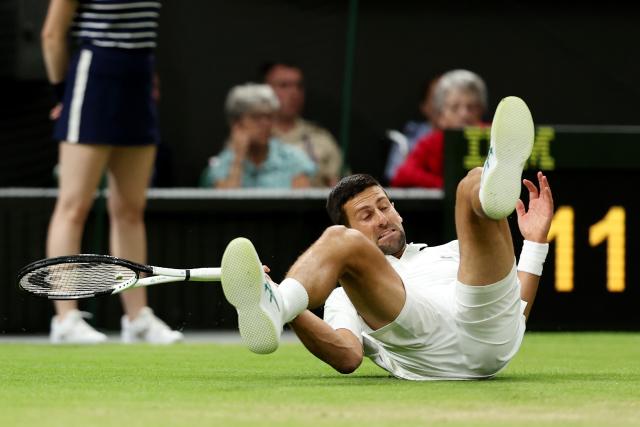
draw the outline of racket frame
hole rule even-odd
[[[27,290],[20,285],[20,289],[33,295],[55,299],[81,299],[104,295],[111,295],[120,293],[128,289],[181,281],[220,281],[221,269],[217,268],[178,269],[145,265],[124,259],[108,255],[92,254],[81,254],[48,258],[35,261],[22,268],[18,274],[18,284],[25,275],[45,267],[64,264],[100,263],[117,265],[127,268],[135,273],[132,278],[108,290],[98,292],[91,296],[74,297],[52,297],[45,292],[38,293]],[[140,278],[140,273],[150,274],[150,277]]]

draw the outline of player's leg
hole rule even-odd
[[[371,328],[377,329],[390,323],[398,316],[404,305],[405,293],[401,279],[385,258],[380,249],[359,232],[342,226],[334,226],[327,229],[323,234],[294,264],[279,288],[273,287],[264,276],[258,256],[250,242],[245,239],[236,239],[229,244],[222,259],[222,285],[227,299],[238,310],[240,331],[244,341],[253,352],[269,353],[277,349],[282,325],[291,320],[307,308],[315,308],[323,303],[339,281],[343,286],[359,313]]]
[[[506,218],[514,209],[521,190],[521,175],[524,164],[531,151],[534,137],[533,124],[529,111],[525,104],[517,98],[507,98],[501,102],[496,112],[492,126],[491,147],[484,169],[473,169],[459,184],[456,197],[456,225],[459,241],[461,259],[455,291],[454,317],[461,332],[459,336],[460,351],[469,355],[469,365],[476,375],[490,376],[502,369],[519,348],[525,330],[512,239]]]
[[[108,178],[109,192],[108,207],[110,223],[110,250],[112,255],[144,264],[147,262],[147,245],[144,212],[146,204],[146,192],[150,182],[156,151],[155,145],[128,147],[114,147],[108,163]],[[123,318],[123,339],[128,342],[137,341],[136,337],[147,341],[162,342],[173,342],[183,338],[179,332],[170,330],[166,325],[156,318],[147,306],[146,288],[137,288],[122,293],[121,298],[125,314]],[[138,333],[129,334],[139,318],[144,325]]]
[[[497,282],[507,276],[513,267],[515,258],[512,239],[506,217],[513,212],[520,194],[522,169],[532,150],[534,137],[534,130],[530,112],[522,100],[514,97],[509,97],[502,100],[495,113],[491,131],[491,147],[483,169],[477,168],[469,172],[457,187],[455,214],[456,231],[460,246],[461,259],[457,280],[468,285],[487,285]]]
[[[147,263],[147,256],[146,233],[144,219],[144,211],[146,204],[146,193],[151,177],[155,153],[155,145],[135,147],[114,147],[108,166],[108,178],[109,198],[107,203],[110,223],[110,251],[112,255],[143,264]],[[137,288],[122,294],[125,312],[132,317],[136,316],[140,310],[147,305],[145,288]]]
[[[470,171],[457,187],[455,214],[456,231],[460,250],[460,264],[458,270],[458,281],[470,285],[486,285],[494,283],[505,277],[513,267],[514,261],[514,248],[508,223],[506,219],[496,220],[489,218],[484,215],[477,196],[480,187],[481,169],[477,168]]]
[[[321,306],[335,287],[339,281],[360,315],[371,328],[378,329],[392,322],[403,308],[405,300],[405,291],[400,277],[391,266],[379,248],[358,231],[341,226],[332,226],[325,230],[321,237],[294,263],[287,274],[287,278],[292,278],[303,284],[309,296],[309,308],[315,308]]]
[[[48,229],[46,248],[47,257],[61,256],[80,253],[81,248],[81,241],[86,219],[94,200],[95,192],[104,170],[109,154],[110,148],[106,146],[62,143],[59,146],[59,158],[58,167],[59,175],[58,196]],[[52,319],[51,330],[51,338],[53,342],[98,342],[106,340],[106,336],[94,330],[83,321],[76,301],[54,301],[56,316]]]

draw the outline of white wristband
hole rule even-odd
[[[518,264],[517,270],[529,273],[534,275],[541,276],[544,262],[548,253],[549,245],[548,243],[540,243],[524,240],[523,245]]]

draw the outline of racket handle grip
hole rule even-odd
[[[221,268],[197,268],[193,269],[190,269],[190,281],[220,281],[221,273]]]

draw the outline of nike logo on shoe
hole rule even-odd
[[[265,282],[264,285],[264,289],[267,294],[268,294],[270,303],[275,303],[276,308],[280,311],[281,311],[279,305],[272,289],[271,288],[270,284],[267,283],[269,282]]]

